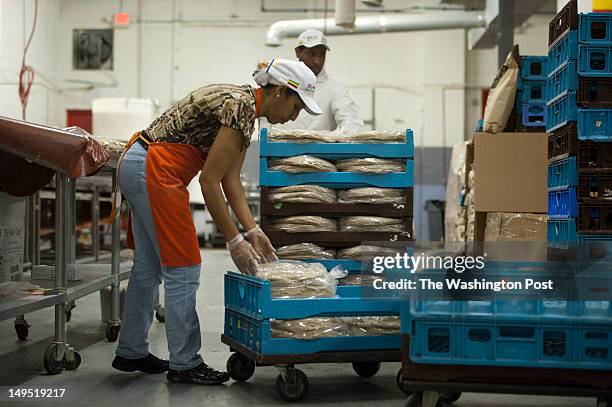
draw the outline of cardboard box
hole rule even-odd
[[[33,267],[32,274],[32,280],[55,280],[55,266],[43,265],[38,265]],[[78,281],[82,279],[82,276],[78,266],[73,265],[69,264],[67,268],[67,281]]]
[[[25,240],[25,198],[13,197],[5,193],[0,192],[0,283],[19,280],[23,271],[23,259]]]
[[[510,212],[533,213],[547,213],[547,133],[499,133],[494,135],[486,133],[474,133],[475,203],[477,212]]]

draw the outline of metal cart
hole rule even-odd
[[[128,278],[130,262],[120,264],[120,218],[115,219],[112,224],[112,252],[110,265],[96,264],[85,265],[76,263],[75,228],[75,215],[76,176],[71,177],[57,168],[56,161],[45,155],[39,161],[33,152],[21,153],[13,140],[18,139],[35,143],[38,137],[49,136],[57,136],[62,145],[74,147],[75,154],[83,151],[84,139],[78,137],[72,140],[73,135],[63,131],[0,117],[0,133],[6,136],[0,144],[0,148],[48,168],[56,169],[55,242],[54,266],[34,265],[30,267],[51,267],[54,275],[53,280],[29,280],[33,283],[49,289],[45,295],[30,295],[22,292],[0,300],[0,321],[17,317],[15,326],[19,336],[25,339],[28,333],[28,325],[23,316],[28,313],[55,306],[55,340],[46,350],[44,357],[44,366],[49,374],[58,374],[65,370],[76,370],[82,361],[80,355],[68,342],[66,332],[67,317],[70,305],[76,300],[110,285],[112,295],[111,318],[107,325],[106,335],[109,340],[116,340],[121,324],[119,312],[119,284],[121,279]],[[83,277],[78,281],[68,283],[67,275],[70,270],[76,268]],[[116,175],[114,164],[111,160],[101,170],[111,174],[113,183]],[[40,146],[32,146],[33,151]],[[99,144],[93,147],[100,149]]]

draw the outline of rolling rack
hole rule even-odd
[[[76,370],[81,363],[81,356],[69,343],[66,333],[67,317],[72,302],[106,287],[111,287],[111,320],[107,322],[106,335],[109,341],[116,341],[121,325],[119,310],[119,282],[129,277],[131,262],[120,263],[120,218],[115,218],[112,224],[112,245],[111,264],[76,264],[75,207],[76,179],[100,172],[111,175],[113,183],[116,175],[115,162],[99,143],[92,138],[76,135],[65,131],[6,118],[0,118],[0,133],[2,137],[0,148],[4,151],[55,171],[56,198],[55,213],[55,243],[54,266],[32,264],[32,268],[52,268],[53,280],[29,280],[33,283],[47,289],[44,295],[30,295],[22,293],[0,300],[0,321],[17,317],[16,328],[20,336],[27,337],[27,323],[23,315],[46,308],[55,306],[55,340],[46,350],[44,357],[44,367],[49,374],[58,374],[65,370]],[[66,275],[76,269],[81,274],[80,280],[69,282]]]
[[[412,198],[414,149],[412,131],[407,129],[405,142],[384,144],[320,143],[300,144],[268,141],[268,131],[263,129],[260,138],[261,225],[274,246],[305,242],[336,248],[360,245],[364,241],[412,241]],[[254,374],[256,366],[275,366],[279,371],[276,384],[278,394],[286,401],[297,401],[306,396],[309,387],[307,376],[294,365],[310,363],[351,363],[356,373],[363,378],[375,376],[383,362],[399,362],[401,354],[401,335],[327,337],[308,340],[272,337],[271,320],[305,318],[319,316],[354,316],[399,315],[400,302],[381,299],[372,300],[362,297],[362,288],[358,286],[338,286],[335,298],[296,299],[272,298],[270,282],[229,272],[225,277],[225,329],[221,339],[233,352],[227,363],[227,371],[233,379],[239,382],[246,381]],[[407,201],[406,205],[337,203],[329,204],[269,203],[268,196],[270,187],[295,185],[314,184],[336,189],[344,189],[368,186],[387,187],[407,190]],[[270,218],[298,215],[316,215],[337,218],[341,217],[372,214],[406,219],[407,232],[310,232],[292,233],[268,230]],[[367,174],[344,172],[312,173],[293,174],[268,170],[268,159],[295,155],[308,154],[327,159],[366,157],[394,158],[403,160],[406,164],[405,172],[386,174]],[[341,259],[307,260],[322,263],[328,270],[340,264],[351,272],[361,272],[361,262]]]

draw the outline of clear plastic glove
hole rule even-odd
[[[278,260],[275,250],[270,241],[258,224],[256,227],[246,232],[245,235],[246,239],[251,243],[253,247],[264,263],[273,261]]]
[[[260,257],[249,242],[246,241],[243,236],[240,234],[230,241],[226,243],[226,246],[229,251],[233,261],[236,266],[241,273],[247,275],[255,275],[257,272],[257,264],[261,261]]]

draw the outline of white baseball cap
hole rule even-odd
[[[312,29],[308,29],[299,35],[297,44],[296,48],[302,46],[309,48],[316,47],[314,46],[323,45],[330,52],[330,48],[327,44],[327,38],[321,31]]]
[[[304,103],[306,111],[310,114],[315,115],[319,115],[323,113],[321,109],[314,99],[314,94],[317,81],[316,77],[312,71],[301,61],[276,58],[269,61],[267,60],[260,61],[257,68],[253,74],[255,82],[260,86],[265,86],[269,84],[286,86],[288,88],[296,92]]]

